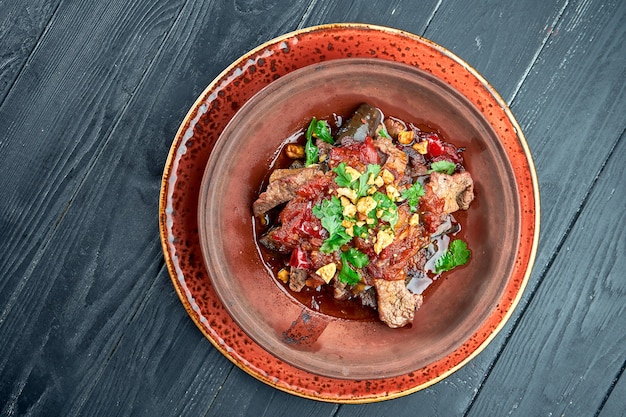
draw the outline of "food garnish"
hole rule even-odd
[[[462,240],[456,239],[451,241],[447,250],[435,263],[436,272],[439,273],[451,270],[458,266],[464,265],[468,262],[471,253],[467,247],[467,244]]]
[[[441,161],[436,161],[431,164],[431,169],[427,172],[430,173],[434,172],[445,173],[451,175],[453,174],[456,168],[456,164],[451,162],[447,160],[439,160]]]
[[[423,186],[418,182],[416,182],[402,192],[401,197],[406,200],[412,213],[418,210],[417,209],[420,197],[424,197],[425,193]]]

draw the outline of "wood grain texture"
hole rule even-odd
[[[621,41],[626,35],[626,3],[618,1],[600,4],[585,0],[569,4],[512,105],[512,109],[523,128],[537,167],[541,193],[542,213],[541,247],[537,257],[535,279],[540,278],[539,272],[546,267],[575,219],[581,204],[625,128],[623,111],[626,107],[626,44]],[[568,152],[556,152],[557,147],[565,148]]]
[[[496,0],[481,1],[479,8],[474,2],[443,2],[425,33],[426,37],[442,45],[458,55],[481,73],[506,101],[510,103],[549,37],[569,0],[534,0],[526,2],[511,2],[503,3]]]
[[[323,0],[317,0],[313,4],[302,26],[318,25],[322,23],[355,22],[387,26],[403,30],[420,35],[423,34],[431,20],[437,11],[441,2],[437,0],[430,0],[420,1],[418,5],[414,2],[403,0],[394,0],[382,2],[374,6],[371,1],[361,0],[342,2]]]
[[[3,170],[14,175],[2,177],[2,247],[0,258],[3,272],[0,325],[4,340],[0,345],[0,396],[3,400],[0,411],[4,415],[31,415],[41,413],[68,415],[79,408],[102,364],[107,361],[129,319],[145,295],[146,288],[136,284],[138,275],[148,277],[151,284],[162,265],[155,221],[146,210],[150,195],[158,195],[160,170],[135,159],[131,142],[118,143],[120,152],[106,157],[102,169],[97,170],[98,181],[77,194],[85,176],[94,169],[94,164],[142,77],[178,12],[175,2],[136,4],[83,2],[62,5],[29,64],[9,93],[0,112],[0,124],[8,127],[9,140],[2,145]],[[102,193],[107,185],[128,191],[129,197],[123,200],[115,199],[120,192]],[[112,166],[124,167],[128,176],[119,176]],[[134,222],[135,214],[146,218],[144,222]],[[132,26],[135,36],[127,36]],[[152,185],[143,181],[152,177]]]
[[[485,383],[468,416],[490,415],[496,410],[501,414],[521,416],[536,415],[592,415],[599,409],[615,377],[619,375],[624,364],[624,346],[626,342],[626,309],[623,302],[626,291],[624,272],[626,268],[626,241],[623,237],[626,232],[626,197],[620,190],[626,178],[623,163],[626,159],[626,136],[624,136],[609,159],[572,230],[532,301],[528,313],[522,318],[516,331]],[[601,211],[605,213],[601,221],[596,214]],[[589,257],[580,257],[586,251]]]
[[[624,365],[624,242],[624,184],[626,84],[626,3],[615,0],[532,0],[509,3],[450,1],[337,2],[328,0],[234,0],[226,1],[176,0],[90,1],[0,0],[0,297],[0,416],[187,416],[330,416],[587,415],[612,416],[626,414]],[[527,137],[536,162],[542,193],[542,234],[536,266],[519,309],[492,344],[461,370],[428,389],[396,400],[366,405],[335,405],[303,399],[273,389],[236,368],[205,339],[187,315],[171,285],[159,246],[157,220],[160,180],[171,141],[189,107],[209,82],[235,59],[258,44],[299,27],[342,21],[355,21],[391,26],[425,35],[452,50],[484,74],[509,102]]]
[[[597,415],[601,417],[623,416],[626,415],[626,403],[624,400],[626,397],[626,379],[624,376],[624,370],[626,367],[626,361],[622,366],[621,373],[618,377],[619,379],[617,380],[601,410]]]
[[[86,259],[101,268],[99,261],[124,260],[124,265],[108,265],[109,271],[97,270],[104,282],[87,282],[87,278],[56,278],[60,285],[70,286],[67,297],[53,301],[82,311],[75,284],[81,282],[98,302],[102,313],[113,312],[101,333],[108,339],[104,341],[95,329],[90,329],[93,344],[86,340],[76,352],[76,363],[69,364],[62,360],[59,366],[75,369],[92,368],[85,373],[91,377],[80,390],[61,384],[66,404],[56,405],[63,415],[128,415],[150,413],[157,416],[161,412],[201,415],[208,409],[233,365],[210,345],[190,320],[174,292],[163,264],[157,229],[158,209],[158,191],[167,152],[180,122],[200,91],[226,66],[242,53],[265,40],[266,33],[235,41],[253,10],[238,11],[239,3],[228,7],[221,3],[188,2],[183,6],[164,43],[111,133],[54,234],[50,245],[71,253],[74,246],[64,233],[73,229],[72,225],[81,224],[79,233],[98,240],[103,231],[113,234],[101,243],[87,242],[80,246],[84,256],[74,264],[78,270]],[[85,316],[63,317],[62,328],[97,326],[93,321],[96,311],[88,311]],[[217,18],[233,33],[224,33],[221,43],[211,42],[215,35],[196,28],[207,27]],[[300,15],[285,12],[282,20],[274,20],[276,35]],[[275,15],[276,9],[259,9],[258,14]],[[93,193],[116,198],[107,200],[95,199]],[[44,362],[49,356],[44,352],[35,354]],[[235,395],[247,399],[247,392],[238,390]],[[199,61],[207,69],[203,73],[196,65]],[[71,348],[60,346],[59,350],[72,352]],[[41,403],[54,406],[42,398]]]
[[[57,10],[54,22],[49,28],[29,64],[7,96],[0,111],[0,128],[8,137],[0,145],[0,154],[6,174],[0,178],[2,222],[0,226],[0,269],[13,279],[0,281],[0,323],[11,310],[46,249],[51,237],[64,215],[84,177],[88,173],[136,88],[177,13],[177,0],[141,4],[76,2],[61,5]],[[134,30],[134,36],[129,36],[130,27]]]
[[[91,381],[89,394],[85,397],[82,407],[74,415],[90,416],[133,415],[203,415],[221,388],[221,384],[215,382],[225,379],[234,366],[220,352],[213,348],[197,329],[186,313],[173,289],[166,269],[162,268],[156,281],[132,318],[128,326],[108,360],[101,364],[102,368],[97,380]]]
[[[237,370],[230,374],[221,391],[208,411],[206,416],[269,417],[286,417],[290,416],[309,417],[334,416],[341,405],[304,399],[276,390],[253,379],[244,373]],[[257,404],[263,404],[262,409]]]
[[[28,59],[53,16],[60,0],[52,1],[46,0],[34,1],[27,3],[17,0],[4,0],[0,4],[0,106],[21,71],[27,63]]]

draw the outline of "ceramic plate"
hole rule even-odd
[[[200,96],[183,122],[171,148],[164,172],[160,202],[160,232],[166,263],[176,290],[191,318],[213,345],[236,365],[256,378],[281,390],[304,397],[333,402],[354,403],[378,401],[402,396],[433,384],[461,367],[482,350],[502,327],[517,304],[528,279],[536,251],[539,231],[539,203],[537,181],[529,150],[519,127],[503,100],[477,72],[447,50],[420,37],[393,29],[359,24],[345,24],[313,27],[285,35],[260,46],[241,57],[214,80]],[[366,58],[387,60],[412,66],[453,90],[485,117],[490,129],[501,142],[501,148],[506,153],[519,206],[519,221],[513,241],[513,258],[508,279],[504,280],[497,304],[477,322],[468,337],[433,359],[405,369],[399,367],[390,374],[379,377],[356,377],[328,372],[316,372],[315,366],[299,366],[298,361],[286,361],[271,353],[248,336],[228,313],[213,287],[204,264],[198,232],[198,199],[203,174],[213,148],[221,133],[240,107],[266,86],[283,76],[299,69],[323,62],[343,58]]]

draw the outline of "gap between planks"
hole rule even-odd
[[[565,231],[555,249],[544,268],[540,271],[537,285],[530,291],[525,305],[518,305],[519,312],[513,322],[510,331],[506,334],[503,342],[486,371],[483,382],[488,379],[494,367],[499,360],[510,339],[512,338],[522,318],[534,299],[545,278],[552,266],[587,204],[594,188],[609,162],[614,156],[614,151],[618,144],[626,135],[626,127],[612,145],[605,159],[595,175],[573,217],[567,226]],[[617,382],[623,373],[626,366],[626,360],[620,370],[614,379],[612,384],[595,416],[598,416],[609,397]],[[473,397],[463,415],[465,417],[469,415],[482,389],[482,382],[477,391]]]
[[[54,8],[49,18],[45,24],[43,31],[39,35],[33,47],[29,53],[27,57],[23,62],[20,67],[13,79],[9,84],[4,96],[0,100],[0,111],[11,91],[15,85],[22,76],[24,70],[31,61],[33,56],[38,49],[41,42],[47,33],[49,29],[52,25],[55,18],[56,18],[57,12],[60,6],[60,0]]]

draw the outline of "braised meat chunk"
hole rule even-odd
[[[430,176],[429,187],[435,195],[444,200],[443,212],[448,213],[453,213],[460,209],[467,210],[474,198],[473,187],[473,181],[471,175],[467,172],[462,172],[451,175],[437,172],[433,172]]]
[[[374,279],[377,296],[377,306],[380,319],[391,328],[396,328],[405,326],[413,321],[415,312],[421,305],[423,299],[422,295],[412,294],[407,288],[404,281],[394,280],[396,281],[390,281],[382,279]]]
[[[270,182],[265,192],[261,193],[253,205],[253,212],[255,216],[261,215],[267,211],[294,198],[296,194],[296,190],[302,185],[316,176],[323,175],[323,172],[316,167],[309,167],[298,169],[289,169],[275,170],[270,177]]]

